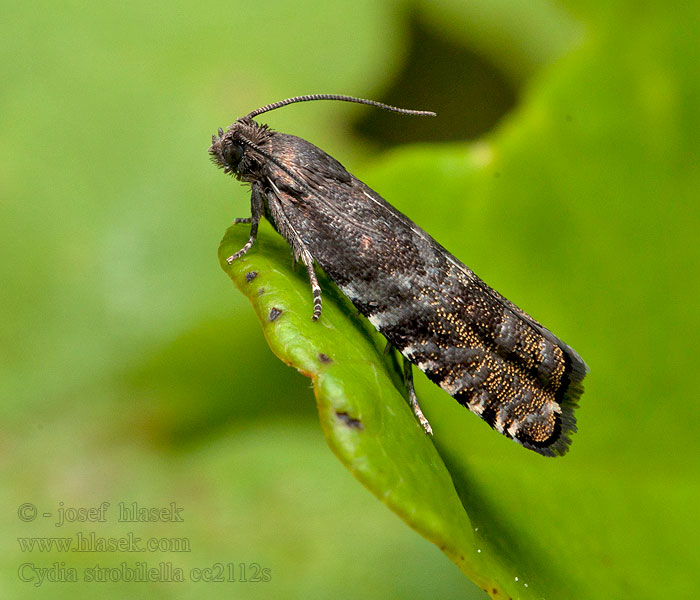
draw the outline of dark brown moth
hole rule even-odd
[[[574,411],[583,389],[581,383],[589,369],[579,355],[551,332],[489,286],[425,232],[348,171],[338,161],[304,139],[274,131],[252,120],[258,115],[291,103],[315,100],[336,100],[368,104],[403,114],[435,115],[429,112],[401,109],[368,100],[336,95],[308,95],[288,99],[256,109],[213,137],[209,153],[219,167],[251,186],[251,218],[236,220],[252,224],[248,243],[228,259],[229,264],[247,252],[256,239],[259,221],[264,215],[291,246],[294,257],[307,268],[314,299],[313,320],[321,317],[322,297],[313,264],[318,264],[360,311],[404,357],[404,373],[413,410],[428,434],[432,431],[417,402],[412,382],[411,364],[415,365],[435,383],[505,436],[544,456],[564,455],[576,430]]]

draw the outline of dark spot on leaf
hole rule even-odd
[[[332,360],[329,356],[324,353],[319,353],[318,357],[321,362],[327,364],[332,362]]]
[[[493,595],[497,595],[498,594],[498,590],[495,588],[493,588],[492,591]]]
[[[265,292],[265,289],[261,287],[261,288],[258,289],[258,296],[262,296]]]
[[[275,307],[274,307],[270,309],[269,315],[268,317],[271,322],[275,320],[282,314],[282,310]]]
[[[346,412],[340,412],[336,411],[336,416],[348,426],[348,427],[360,430],[362,430],[363,426],[360,420],[352,417]]]
[[[259,274],[255,271],[249,271],[251,272],[246,273],[245,277],[247,282],[249,283]]]

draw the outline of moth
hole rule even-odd
[[[294,258],[306,266],[313,296],[313,320],[318,320],[322,312],[322,294],[315,271],[316,263],[364,315],[403,356],[405,376],[411,407],[427,434],[433,431],[418,405],[411,372],[413,364],[450,395],[505,436],[544,456],[564,455],[577,428],[574,414],[588,368],[577,352],[488,285],[412,221],[349,172],[337,160],[304,139],[275,131],[253,119],[261,114],[297,102],[328,100],[362,103],[402,114],[436,116],[433,112],[402,109],[369,100],[340,95],[318,94],[290,98],[259,108],[213,136],[209,152],[214,163],[239,180],[251,184],[251,217],[235,221],[250,223],[250,240],[227,260],[231,263],[245,254],[255,242],[260,220],[264,216],[290,245]]]

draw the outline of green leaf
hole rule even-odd
[[[381,348],[381,338],[361,317],[354,315],[352,307],[327,279],[323,278],[324,301],[322,318],[316,322],[311,319],[313,304],[309,283],[304,268],[292,272],[290,248],[264,223],[255,244],[245,256],[229,265],[225,259],[242,247],[248,237],[249,225],[235,225],[227,231],[219,250],[220,263],[241,292],[249,298],[262,325],[264,334],[273,352],[283,361],[312,378],[321,424],[330,447],[347,468],[386,505],[423,536],[436,544],[474,581],[489,592],[529,598],[505,574],[504,566],[473,527],[456,491],[451,477],[431,438],[423,432],[407,402],[403,385],[397,388],[397,371]]]

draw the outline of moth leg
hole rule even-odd
[[[316,321],[320,318],[322,310],[322,292],[315,272],[313,259],[307,251],[303,251],[301,254],[301,259],[306,267],[312,290],[314,301],[314,309],[312,317],[312,321]]]
[[[432,428],[423,413],[419,405],[413,382],[412,373],[412,363],[404,357],[404,377],[409,393],[409,401],[414,413],[424,430],[426,434],[431,435],[433,434]]]
[[[235,260],[239,258],[249,251],[255,241],[257,236],[259,223],[263,213],[264,209],[263,201],[260,195],[254,190],[251,196],[251,218],[239,218],[234,220],[234,224],[243,223],[250,223],[251,227],[249,241],[238,251],[226,259],[227,263],[230,264]]]
[[[320,318],[322,310],[322,301],[321,297],[322,293],[314,268],[314,260],[301,238],[289,221],[283,211],[279,197],[280,192],[277,190],[272,181],[269,181],[276,193],[267,194],[268,204],[272,217],[273,222],[277,225],[278,229],[287,240],[291,247],[293,255],[295,259],[300,259],[306,268],[311,285],[314,301],[314,307],[312,320],[316,321]]]
[[[238,218],[234,219],[234,224],[249,223],[251,223],[252,219],[250,217],[248,218]]]

